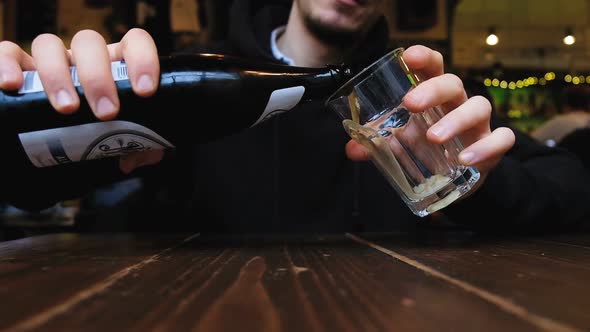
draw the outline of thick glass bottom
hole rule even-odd
[[[452,181],[435,192],[417,201],[408,201],[406,202],[413,213],[421,217],[426,216],[447,206],[455,201],[466,193],[470,191],[480,178],[480,174],[478,170],[472,167],[465,167],[462,172]]]

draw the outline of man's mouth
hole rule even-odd
[[[369,2],[369,0],[337,0],[342,4],[348,6],[355,6],[353,7],[360,6],[364,6],[368,4]]]

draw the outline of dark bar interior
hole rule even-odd
[[[590,0],[422,0],[0,0],[0,147],[4,152],[0,193],[0,331],[532,331],[569,332],[590,331],[590,111]]]

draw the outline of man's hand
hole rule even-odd
[[[37,70],[44,88],[55,111],[65,114],[72,113],[79,108],[80,102],[70,75],[69,66],[77,67],[80,82],[88,102],[95,116],[101,120],[111,120],[117,116],[120,104],[111,70],[111,62],[125,59],[133,91],[140,96],[151,96],[156,90],[160,71],[158,55],[154,41],[146,31],[139,29],[132,29],[117,43],[107,45],[104,38],[96,32],[91,30],[80,31],[73,37],[70,50],[66,49],[61,39],[53,34],[42,34],[35,38],[32,44],[31,56],[14,43],[7,41],[0,42],[0,90],[17,90],[23,85],[23,70]],[[120,163],[121,171],[128,172],[139,166],[160,161],[163,155],[162,151],[151,152],[146,155],[140,154],[123,157]]]
[[[452,74],[444,74],[443,58],[440,53],[423,46],[415,46],[408,48],[402,56],[408,67],[421,79],[421,83],[404,97],[404,104],[411,112],[419,112],[439,105],[446,115],[428,130],[427,137],[431,142],[442,144],[458,136],[466,147],[459,155],[460,162],[465,165],[477,167],[483,179],[498,163],[506,152],[515,144],[515,134],[508,128],[502,127],[491,131],[490,120],[492,109],[490,101],[480,96],[475,96],[468,98],[460,78]],[[355,141],[350,140],[346,147],[347,156],[353,160],[365,160],[370,159],[367,150]]]

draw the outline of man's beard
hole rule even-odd
[[[356,46],[365,36],[365,29],[354,30],[350,30],[335,28],[324,23],[319,20],[314,18],[309,15],[305,15],[304,18],[306,26],[312,34],[322,42],[330,46],[343,50],[350,50]]]

